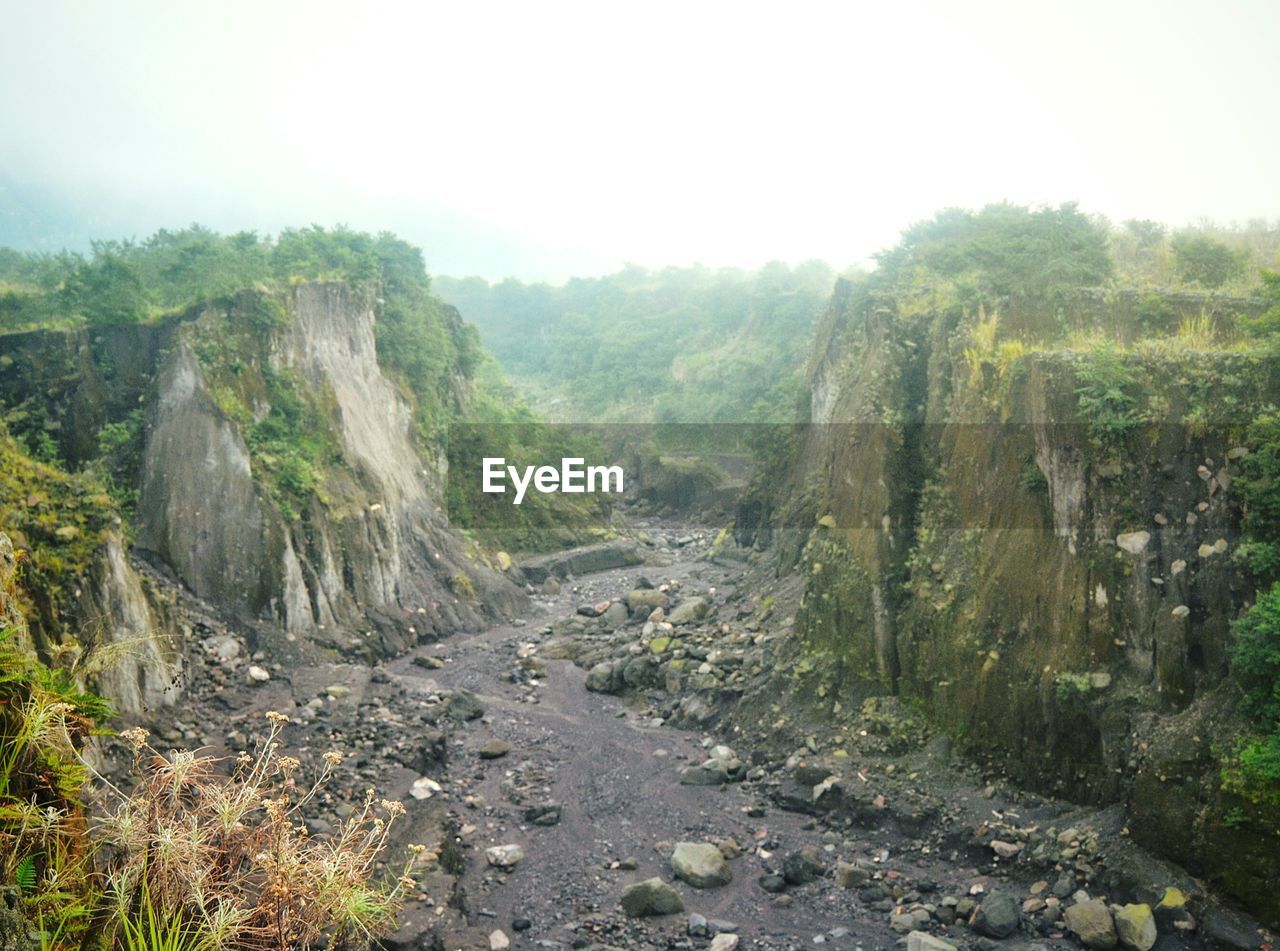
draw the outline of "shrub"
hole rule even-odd
[[[318,794],[343,758],[337,751],[324,754],[322,772],[309,786],[301,781],[299,760],[280,754],[278,738],[287,716],[271,712],[269,732],[254,754],[240,753],[229,776],[217,773],[218,760],[183,750],[163,754],[148,745],[146,732],[137,728],[121,734],[131,743],[141,780],[133,793],[120,796],[116,810],[99,824],[98,831],[120,857],[106,873],[106,891],[117,926],[117,938],[129,947],[166,948],[179,951],[242,947],[285,949],[311,946],[325,938],[331,948],[365,947],[393,923],[417,852],[415,846],[401,876],[385,884],[376,880],[376,863],[384,851],[394,820],[405,811],[402,803],[376,800],[372,789],[352,815],[328,837],[310,838],[301,822],[301,811]]]

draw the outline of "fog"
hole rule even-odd
[[[220,229],[274,231],[285,225],[341,222],[372,230],[390,228],[424,246],[432,272],[551,280],[612,270],[623,263],[741,265],[819,257],[843,267],[892,242],[902,227],[948,205],[1079,200],[1083,209],[1119,220],[1136,216],[1179,224],[1280,217],[1280,117],[1273,100],[1280,83],[1280,6],[1273,3],[877,4],[404,4],[77,2],[4,3],[1,33],[0,243],[38,246],[136,234],[197,220]]]

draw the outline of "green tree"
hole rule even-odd
[[[1211,237],[1202,233],[1183,232],[1174,236],[1171,245],[1180,277],[1185,281],[1197,283],[1208,288],[1218,288],[1243,271],[1246,256]]]

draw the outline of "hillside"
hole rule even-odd
[[[647,423],[741,423],[757,419],[791,419],[797,380],[811,330],[835,279],[831,269],[819,261],[791,268],[776,262],[752,272],[733,269],[672,268],[652,272],[635,266],[605,277],[575,279],[559,287],[508,280],[492,285],[478,278],[437,278],[436,291],[476,323],[485,346],[548,419],[567,422]]]
[[[771,542],[782,570],[805,579],[796,619],[796,662],[809,671],[806,690],[856,708],[865,697],[889,695],[908,699],[982,762],[1030,787],[1079,802],[1126,804],[1133,838],[1212,881],[1273,922],[1280,919],[1274,887],[1280,844],[1274,691],[1280,688],[1274,617],[1275,407],[1280,401],[1279,284],[1270,276],[1250,294],[1224,293],[1217,273],[1182,289],[1124,285],[1136,272],[1114,256],[1116,237],[1068,207],[1035,211],[995,205],[978,213],[949,212],[909,230],[867,280],[839,283],[818,331],[809,367],[809,419],[740,507],[737,533],[743,542]],[[1177,244],[1157,236],[1148,260],[1179,261]],[[1232,266],[1237,288],[1246,283],[1244,255]]]

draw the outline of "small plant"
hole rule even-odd
[[[302,810],[319,792],[343,758],[337,751],[325,754],[321,773],[310,786],[299,783],[299,760],[280,754],[278,737],[288,717],[268,712],[269,732],[254,754],[240,753],[229,776],[217,773],[218,760],[181,750],[163,754],[148,745],[146,732],[136,728],[121,734],[132,745],[141,782],[97,828],[120,857],[107,873],[107,893],[116,915],[118,938],[130,951],[192,951],[248,947],[287,951],[327,939],[331,949],[366,947],[393,922],[419,848],[413,849],[400,877],[384,884],[375,880],[376,864],[385,850],[393,822],[405,811],[402,803],[379,800],[368,790],[362,805],[329,837],[312,839],[301,822]]]
[[[1137,373],[1126,362],[1122,354],[1109,344],[1096,347],[1078,366],[1076,373],[1080,384],[1076,390],[1080,416],[1087,424],[1090,435],[1094,442],[1105,449],[1117,450],[1131,431],[1140,422],[1136,392],[1138,385]]]

